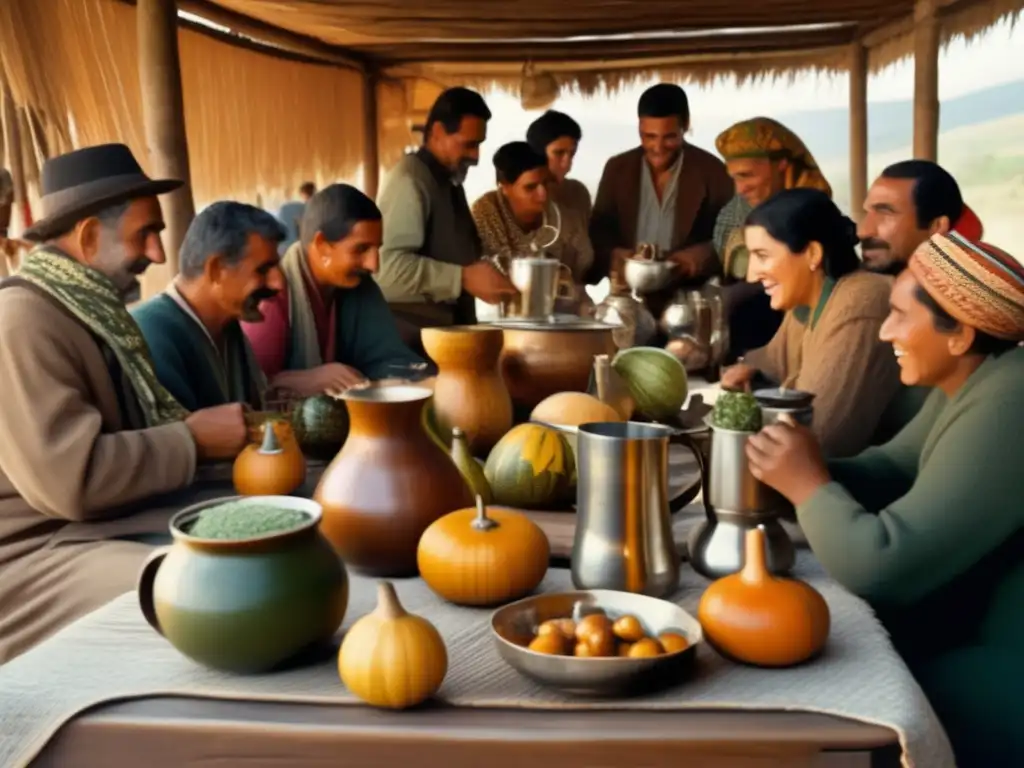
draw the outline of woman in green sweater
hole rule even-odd
[[[893,345],[904,385],[934,388],[920,412],[892,441],[848,459],[825,463],[812,434],[802,427],[775,424],[750,439],[747,450],[754,475],[789,498],[815,555],[835,579],[871,603],[944,724],[962,768],[1024,765],[1024,446],[1024,350],[1017,345],[1024,339],[1024,267],[995,248],[950,235],[936,235],[920,247],[893,287],[890,314],[881,328],[881,338]]]

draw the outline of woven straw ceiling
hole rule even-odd
[[[429,77],[441,83],[506,84],[515,81],[526,61],[587,92],[599,85],[614,87],[638,76],[680,76],[699,80],[725,73],[746,77],[812,68],[837,70],[846,68],[850,43],[861,39],[869,48],[870,65],[875,70],[911,53],[915,0],[618,0],[428,0],[418,3],[400,0],[191,0],[188,5],[216,6],[344,50],[392,75]],[[1024,7],[1024,0],[934,0],[944,42],[958,35],[970,36]]]

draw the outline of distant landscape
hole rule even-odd
[[[968,201],[985,223],[986,237],[1024,260],[1024,140],[1024,79],[941,102],[939,160],[958,180]],[[809,146],[833,187],[837,204],[845,210],[849,209],[848,114],[846,109],[802,110],[783,109],[768,114],[794,130]],[[602,112],[600,121],[589,116],[584,127],[584,136],[573,175],[595,191],[605,161],[610,156],[636,145],[635,105],[610,99],[607,113]],[[911,156],[912,102],[908,100],[869,104],[869,179],[877,175],[885,165]],[[507,98],[495,98],[491,104],[499,103],[480,165],[467,180],[467,192],[472,199],[494,186],[490,153],[504,142],[523,138],[528,123],[537,116],[509,106]],[[694,105],[694,129],[689,141],[714,152],[714,137],[729,124],[701,120],[698,103]]]

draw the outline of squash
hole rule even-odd
[[[343,401],[326,394],[321,394],[302,399],[296,405],[291,416],[292,429],[304,453],[312,458],[320,460],[330,460],[339,452],[344,443],[349,431],[349,420],[347,408]]]
[[[584,423],[603,422],[620,422],[625,420],[616,409],[589,394],[577,392],[564,392],[549,396],[536,406],[530,416],[531,421],[555,425],[577,427]]]
[[[234,462],[232,470],[233,483],[237,492],[242,495],[288,495],[300,487],[305,480],[306,462],[287,422],[268,419],[263,426],[262,444],[251,443],[242,450]]]
[[[830,613],[827,603],[817,591],[801,581],[773,576],[766,567],[765,541],[763,529],[747,530],[745,541],[745,563],[742,570],[713,582],[704,593],[698,606],[698,618],[706,638],[712,646],[726,657],[742,662],[765,667],[785,667],[801,663],[816,655],[825,645],[830,629]]]
[[[550,545],[547,537],[537,524],[521,512],[503,509],[487,509],[482,497],[478,494],[476,509],[463,509],[452,512],[436,521],[426,529],[418,545],[417,560],[421,577],[435,593],[452,603],[469,606],[491,606],[516,600],[533,592],[543,579],[548,569]]]
[[[526,423],[517,426],[504,435],[488,456],[484,470],[496,504],[524,508],[549,508],[568,502],[575,475],[575,461],[573,451],[568,441],[559,431],[538,424]]]
[[[385,581],[378,584],[378,604],[375,610],[359,619],[345,634],[338,656],[339,674],[344,685],[357,697],[371,706],[394,709],[403,709],[418,705],[435,694],[442,684],[448,668],[448,656],[444,641],[434,626],[424,618],[407,613],[400,603],[392,583]]]
[[[677,416],[685,403],[688,393],[686,370],[681,362],[668,351],[654,347],[636,347],[620,351],[612,361],[612,368],[624,381],[636,405],[636,410],[648,419],[663,420]]]
[[[465,433],[458,427],[452,427],[452,444],[450,454],[454,463],[461,473],[474,497],[482,497],[485,504],[490,504],[492,500],[492,492],[481,465],[471,454]]]

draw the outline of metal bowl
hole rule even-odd
[[[674,684],[692,672],[695,666],[698,645],[704,641],[700,623],[680,607],[668,601],[642,595],[610,590],[590,590],[563,593],[535,595],[502,607],[491,616],[491,627],[495,645],[502,659],[520,673],[543,685],[578,695],[601,696],[648,692]],[[590,658],[548,655],[527,649],[538,626],[549,619],[571,617],[575,609],[584,615],[602,610],[613,620],[625,614],[634,615],[651,635],[671,630],[685,635],[691,644],[684,650],[652,658]]]
[[[638,293],[650,293],[661,289],[668,285],[672,276],[673,266],[672,262],[631,258],[625,260],[623,272],[623,279],[630,288]]]

